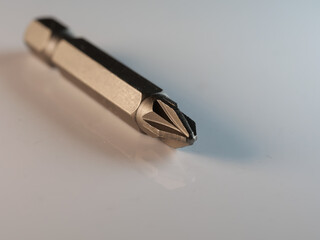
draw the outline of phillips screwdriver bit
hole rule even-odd
[[[162,93],[162,89],[158,87],[109,55],[99,49],[84,39],[74,37],[68,30],[66,26],[52,18],[41,18],[33,21],[29,24],[25,33],[25,42],[35,55],[51,66],[58,68],[64,76],[131,126],[143,132],[152,137],[158,138],[166,144],[172,147],[177,148],[193,144],[196,139],[196,129],[195,122],[179,110],[176,103]]]

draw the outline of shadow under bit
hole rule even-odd
[[[151,158],[145,160],[150,162],[159,161],[163,161],[175,151],[155,139],[153,139],[138,132],[119,120],[104,108],[97,108],[92,102],[93,100],[87,97],[72,85],[68,86],[69,83],[55,71],[49,68],[26,52],[14,52],[0,55],[0,73],[7,81],[6,83],[9,89],[16,93],[18,97],[30,103],[34,107],[48,115],[48,118],[59,123],[63,129],[82,141],[85,141],[86,145],[98,148],[104,152],[109,156],[134,160],[139,156],[146,156]],[[188,107],[187,110],[197,123],[198,140],[193,146],[184,148],[178,151],[190,152],[213,158],[217,160],[240,162],[250,162],[257,154],[257,149],[248,138],[236,128],[225,123],[222,118],[214,114],[214,109],[210,109],[210,106],[203,106],[199,104],[191,99],[186,98],[178,93],[174,95],[177,102],[183,102],[183,105]],[[75,122],[85,128],[91,135],[82,133],[73,127]],[[165,88],[175,88],[174,83],[169,81],[163,82]],[[93,125],[92,122],[99,122]]]

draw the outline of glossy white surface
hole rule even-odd
[[[320,203],[319,183],[320,151],[320,107],[320,60],[319,3],[315,1],[180,1],[160,1],[156,4],[146,1],[73,2],[61,1],[12,1],[0,2],[0,200],[0,239],[183,239],[319,239]],[[177,102],[182,110],[196,121],[199,139],[194,146],[175,151],[155,140],[141,134],[127,126],[68,82],[56,71],[50,69],[32,56],[23,45],[22,36],[26,26],[34,17],[53,14],[68,24],[76,35],[84,36],[132,68],[160,86]]]

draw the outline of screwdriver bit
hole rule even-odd
[[[59,69],[64,76],[120,118],[133,127],[152,137],[158,138],[166,144],[172,147],[177,148],[192,145],[196,139],[196,129],[195,122],[179,110],[176,103],[162,93],[162,89],[152,83],[112,57],[99,49],[84,39],[75,37],[70,33],[65,25],[52,18],[41,18],[33,21],[28,26],[24,36],[25,42],[35,55],[51,66]]]

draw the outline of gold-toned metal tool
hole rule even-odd
[[[31,22],[26,31],[25,36],[25,42],[34,53],[43,60],[50,65],[58,68],[62,74],[91,96],[101,103],[126,122],[135,128],[153,137],[157,137],[171,147],[177,148],[193,144],[196,139],[196,129],[194,121],[189,118],[178,109],[177,104],[162,93],[162,89],[152,83],[85,40],[81,38],[75,38],[64,25],[51,18],[42,18]]]

